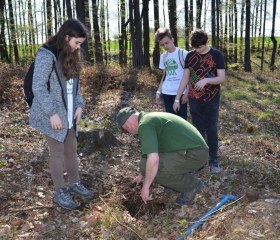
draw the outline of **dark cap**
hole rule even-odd
[[[137,111],[131,107],[126,107],[124,108],[123,108],[118,112],[117,117],[116,119],[119,126],[122,127],[130,116]]]

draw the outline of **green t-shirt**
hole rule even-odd
[[[208,147],[204,139],[196,128],[191,124],[182,118],[174,114],[163,112],[154,112],[148,113],[144,112],[140,112],[138,121],[139,123],[139,127],[138,132],[141,144],[141,150],[143,157],[150,153],[157,153],[170,152],[182,150],[186,150],[203,147],[209,148]]]

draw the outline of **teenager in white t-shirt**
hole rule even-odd
[[[187,120],[187,96],[182,95],[180,100],[175,100],[180,103],[180,109],[177,113],[173,109],[173,105],[181,80],[183,76],[184,68],[184,61],[186,58],[188,52],[186,50],[182,50],[178,48],[174,45],[174,40],[169,29],[167,28],[159,28],[156,32],[155,37],[156,39],[166,52],[160,55],[160,59],[159,68],[163,70],[163,75],[160,84],[156,93],[156,103],[160,103],[160,97],[162,93],[162,95],[166,112],[172,113],[177,115]],[[184,100],[182,99],[184,96]]]

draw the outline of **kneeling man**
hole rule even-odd
[[[191,124],[182,118],[170,113],[162,112],[139,112],[130,107],[125,107],[118,112],[117,121],[120,127],[132,134],[138,134],[141,142],[141,150],[142,158],[140,162],[140,168],[141,174],[134,178],[138,185],[144,177],[143,186],[141,190],[141,197],[145,203],[153,199],[149,189],[153,182],[157,183],[167,188],[180,192],[180,194],[175,201],[181,205],[192,203],[195,196],[203,187],[203,183],[192,175],[191,173],[203,167],[208,162],[208,147],[204,139],[196,128]]]

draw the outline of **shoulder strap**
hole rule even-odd
[[[64,106],[67,111],[67,107],[66,102],[64,97],[63,88],[60,77],[59,76],[58,72],[55,65],[55,61],[53,59],[53,67],[55,71],[59,84],[61,88],[61,92],[64,105]]]
[[[179,60],[181,64],[181,66],[184,70],[185,61],[183,55],[184,50],[179,48],[178,54]]]
[[[168,53],[166,50],[163,54],[163,63],[165,64]]]

